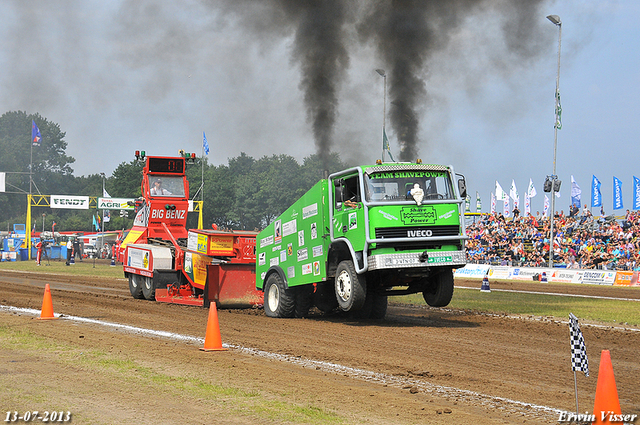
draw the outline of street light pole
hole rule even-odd
[[[561,36],[562,24],[559,15],[550,15],[546,17],[559,28],[557,71],[555,97],[555,112],[554,135],[553,171],[551,178],[552,182],[551,191],[551,196],[550,233],[549,260],[549,267],[553,267],[554,237],[554,223],[556,182],[558,179],[556,172],[557,146],[557,138],[560,121],[560,105],[559,84],[560,68],[561,46]]]
[[[386,91],[387,93],[386,86],[386,78],[387,78],[385,70],[381,69],[376,69],[376,71],[379,75],[383,77],[384,83],[384,90],[383,113],[383,141],[382,158],[382,162],[384,162],[385,155],[386,141],[385,143],[386,132],[385,128],[386,124]]]

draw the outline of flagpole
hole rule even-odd
[[[578,399],[577,379],[577,373],[574,369],[574,385],[575,389],[576,405],[576,413],[579,414]]]
[[[201,187],[200,185],[201,193],[201,197],[202,203],[200,207],[201,211],[204,206],[204,131],[203,133],[202,153],[201,158]],[[202,216],[202,212],[199,212],[199,221],[198,226],[201,230],[203,228],[203,224],[201,219],[200,219]]]
[[[101,234],[101,242],[100,251],[97,252],[101,252],[102,249],[104,245],[104,209],[102,210],[103,214],[101,226],[102,229]],[[103,189],[103,195],[104,197],[105,189],[105,175],[104,173],[100,173],[102,177]]]
[[[552,184],[552,188],[551,192],[552,196],[551,203],[550,226],[550,235],[549,258],[548,264],[550,268],[553,268],[554,244],[554,225],[555,203],[556,186],[555,183],[558,179],[556,172],[557,146],[557,140],[560,117],[559,81],[560,71],[561,47],[561,38],[562,24],[559,16],[555,15],[546,16],[553,24],[557,26],[559,31],[558,44],[558,51],[557,72],[556,81],[555,104],[554,142],[553,167]]]
[[[30,183],[29,194],[27,198],[27,213],[26,222],[27,220],[26,227],[27,227],[26,232],[27,245],[28,255],[27,257],[29,261],[31,258],[31,232],[30,228],[31,212],[32,183],[32,179],[33,149],[33,140],[31,140],[30,145],[30,162],[29,177]]]
[[[384,81],[383,85],[384,89],[383,98],[383,136],[382,160],[383,163],[385,160],[385,154],[386,144],[385,140],[386,132],[386,95],[387,89],[386,87],[387,83],[387,79],[386,72],[382,69],[376,69],[376,71],[379,75],[383,77],[383,81]]]

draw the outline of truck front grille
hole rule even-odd
[[[430,226],[408,227],[399,227],[377,228],[375,230],[375,235],[376,239],[393,238],[416,238],[442,236],[460,236],[460,226],[456,225],[447,225],[445,226]]]

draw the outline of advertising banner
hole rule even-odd
[[[640,286],[638,281],[638,277],[639,271],[617,271],[614,286]]]
[[[134,206],[127,203],[136,201],[132,198],[118,198],[102,197],[98,198],[97,208],[100,209],[128,210],[134,210]]]
[[[493,266],[492,268],[491,266],[489,273],[489,277],[497,279],[506,279],[510,278],[511,272],[510,267],[504,266]]]
[[[490,265],[484,264],[466,264],[464,267],[456,269],[454,276],[463,278],[464,277],[469,277],[482,278],[486,274],[490,267]]]
[[[50,204],[51,208],[68,209],[89,209],[89,197],[87,196],[56,195],[50,195]]]
[[[551,270],[549,269],[546,270],[549,282],[574,283],[581,283],[581,276],[578,270],[571,270],[559,268]]]
[[[549,270],[541,268],[530,268],[516,267],[511,269],[510,274],[510,279],[519,280],[533,281],[534,275],[541,275],[543,271],[549,274]]]
[[[578,271],[578,277],[580,283],[592,284],[607,285],[613,285],[617,272],[613,271],[587,270],[589,271]]]
[[[467,278],[482,279],[488,271],[489,277],[495,279],[504,279],[528,281],[535,281],[534,277],[545,272],[549,282],[625,286],[640,286],[640,272],[635,271],[588,270],[557,268],[510,267],[504,266],[493,266],[486,264],[466,264],[464,267],[456,269],[454,275],[457,278]]]

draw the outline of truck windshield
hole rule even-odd
[[[402,171],[394,172],[386,172],[376,173],[369,175],[365,174],[365,195],[368,202],[390,202],[402,200],[412,200],[411,190],[417,186],[424,192],[424,200],[446,200],[455,199],[450,177],[448,172],[441,171]]]
[[[180,197],[184,197],[184,188],[183,177],[169,177],[163,176],[161,177],[148,175],[148,177],[151,196],[161,196]]]

